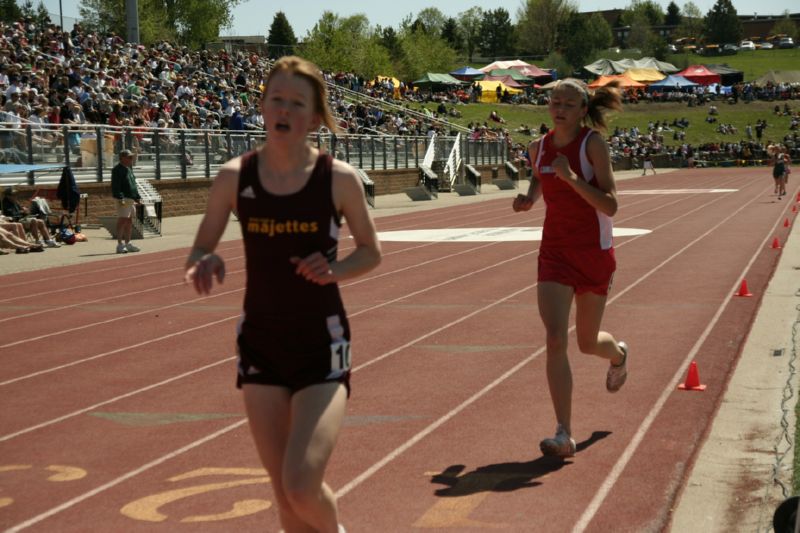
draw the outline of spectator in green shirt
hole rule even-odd
[[[132,168],[134,156],[133,152],[127,149],[121,151],[119,157],[119,163],[113,168],[111,180],[112,194],[116,201],[118,218],[116,228],[117,246],[116,253],[138,252],[140,249],[131,243],[132,221],[136,213],[136,206],[140,200]]]

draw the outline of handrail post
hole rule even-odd
[[[204,144],[205,166],[205,175],[206,179],[210,179],[210,141],[209,132],[205,130],[204,135]]]
[[[104,144],[103,129],[99,126],[95,128],[96,144],[97,155],[96,172],[96,177],[98,183],[103,181],[104,150],[105,152]]]
[[[160,181],[161,177],[161,136],[157,128],[154,132],[153,142],[155,153],[155,179]]]
[[[183,180],[187,179],[186,149],[186,135],[184,130],[179,131],[180,143],[180,152],[179,156],[181,177]]]

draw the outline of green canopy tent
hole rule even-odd
[[[423,88],[432,88],[444,86],[459,86],[465,83],[446,73],[426,73],[420,79],[413,81],[414,87]]]

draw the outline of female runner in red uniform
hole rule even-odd
[[[239,364],[237,386],[242,388],[249,423],[261,461],[271,477],[282,525],[286,532],[341,532],[334,494],[322,478],[343,420],[350,376],[350,331],[336,282],[368,272],[379,264],[381,255],[375,228],[367,209],[360,178],[352,167],[323,154],[306,142],[308,134],[324,124],[332,131],[336,128],[328,106],[325,83],[316,66],[298,57],[284,57],[272,67],[260,105],[269,139],[261,148],[223,164],[211,188],[207,210],[186,263],[186,278],[201,295],[209,293],[215,276],[220,284],[224,277],[224,262],[214,251],[233,211],[239,216],[245,247],[247,279],[243,316],[238,327]],[[344,258],[337,259],[338,231],[344,215],[356,248]]]
[[[567,78],[553,89],[549,106],[553,129],[528,147],[534,173],[527,195],[517,195],[513,202],[514,211],[528,211],[540,195],[545,199],[546,212],[538,262],[538,309],[546,330],[548,384],[558,425],[555,436],[541,441],[540,448],[545,455],[568,457],[575,454],[576,448],[571,429],[572,376],[567,355],[567,344],[570,308],[574,298],[576,309],[576,334],[579,351],[609,360],[606,385],[608,391],[615,392],[624,384],[627,374],[627,346],[600,328],[608,292],[616,266],[612,244],[612,216],[616,213],[618,205],[608,148],[602,136],[585,123],[601,130],[606,129],[604,109],[621,110],[621,100],[616,86],[600,88],[592,94],[582,81]]]

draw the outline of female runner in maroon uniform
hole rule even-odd
[[[528,211],[541,194],[546,203],[546,212],[538,262],[538,308],[546,330],[548,384],[558,424],[555,437],[542,440],[540,447],[544,454],[565,457],[573,456],[577,448],[571,436],[572,377],[567,354],[567,344],[570,308],[574,298],[576,307],[576,336],[580,352],[597,355],[610,361],[606,383],[607,391],[616,392],[623,384],[627,375],[627,346],[599,328],[616,264],[612,244],[612,218],[618,206],[607,143],[595,130],[585,126],[587,121],[600,130],[606,129],[603,108],[621,110],[621,100],[615,86],[598,89],[592,96],[583,81],[567,78],[553,89],[549,106],[553,129],[528,147],[534,173],[527,195],[517,195],[513,202],[514,211]]]
[[[307,143],[307,136],[324,124],[332,131],[336,128],[327,104],[326,86],[317,67],[301,58],[284,57],[272,68],[260,103],[269,140],[259,149],[227,162],[220,170],[210,191],[208,207],[186,264],[186,279],[202,294],[209,293],[215,276],[222,283],[225,264],[214,251],[233,210],[240,220],[246,252],[247,282],[243,315],[239,328],[239,370],[236,385],[242,388],[250,427],[262,462],[271,478],[283,527],[288,532],[314,531],[330,533],[341,531],[334,494],[322,478],[343,420],[350,376],[349,327],[336,282],[367,272],[379,264],[381,255],[375,228],[369,215],[359,177],[352,167],[321,153]],[[346,220],[356,249],[337,261],[337,239],[342,214]]]

